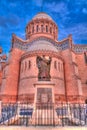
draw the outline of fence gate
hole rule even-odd
[[[35,117],[35,125],[51,125],[51,126],[55,125],[55,123],[54,118],[55,120],[54,115],[54,104],[50,103],[38,103],[36,104]]]

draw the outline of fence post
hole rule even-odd
[[[17,114],[19,117],[20,113],[20,102],[18,102],[17,109]]]
[[[20,102],[17,102],[17,118],[20,118]],[[17,125],[20,125],[20,120],[18,120],[17,123]]]

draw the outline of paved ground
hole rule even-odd
[[[87,127],[77,127],[79,126],[75,127],[53,127],[48,126],[46,127],[47,126],[40,127],[42,126],[31,127],[33,126],[28,127],[20,126],[22,127],[18,126],[20,127],[16,126],[6,126],[8,127],[4,126],[2,126],[1,125],[0,130],[87,130]]]

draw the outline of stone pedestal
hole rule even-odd
[[[38,82],[34,84],[36,90],[35,95],[35,97],[34,104],[39,103],[54,103],[54,88],[55,84],[53,82],[49,81],[38,81]]]
[[[56,114],[54,106],[54,101],[55,103],[54,98],[54,88],[55,84],[49,81],[40,81],[35,84],[34,85],[36,89],[34,104],[35,109],[34,110],[32,118],[32,124],[37,125],[55,125],[55,118]]]

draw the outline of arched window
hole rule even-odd
[[[61,71],[63,71],[63,64],[61,62]]]
[[[87,86],[87,79],[85,83]]]
[[[25,71],[27,68],[27,62],[25,60]]]
[[[38,24],[36,27],[36,32],[38,32],[39,28],[38,29]]]
[[[23,72],[24,66],[23,62],[21,65],[21,72]]]
[[[84,53],[84,57],[86,65],[87,63],[87,53],[85,51]]]
[[[31,61],[29,59],[28,65],[28,69],[32,68],[31,67]]]
[[[32,33],[34,33],[34,26],[32,26]]]
[[[58,61],[58,69],[60,72],[60,63]]]
[[[54,61],[54,68],[57,69],[57,63],[58,62]]]
[[[43,32],[43,25],[41,25],[41,32]]]
[[[3,72],[4,78],[6,75],[6,70],[4,70]]]
[[[48,26],[46,24],[46,32],[48,32]]]
[[[87,98],[85,101],[85,104],[87,104]]]
[[[30,25],[29,27],[29,33],[31,33],[31,29],[32,29]]]
[[[52,33],[52,27],[50,27],[50,33]]]

